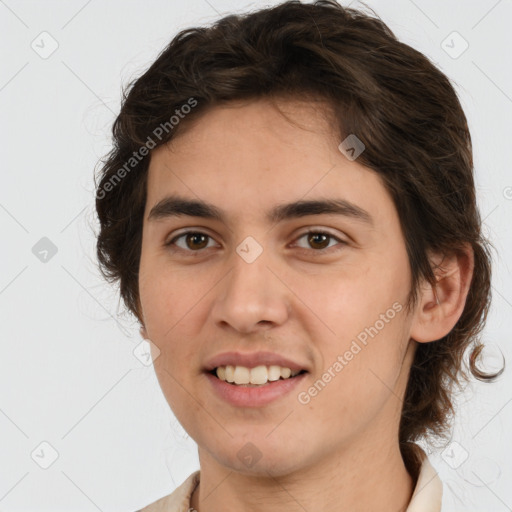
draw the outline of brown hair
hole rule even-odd
[[[474,274],[463,313],[452,331],[439,341],[419,344],[411,370],[403,407],[399,437],[404,457],[411,467],[416,465],[406,449],[407,443],[427,434],[445,435],[453,409],[450,395],[460,375],[468,379],[462,364],[465,349],[472,346],[469,368],[474,376],[483,380],[495,378],[478,370],[475,362],[482,348],[479,339],[490,305],[491,260],[487,241],[483,237],[475,195],[471,139],[463,109],[448,78],[421,53],[397,40],[389,28],[379,19],[350,8],[344,8],[332,0],[320,0],[311,5],[292,1],[248,14],[227,16],[210,27],[181,30],[142,76],[130,84],[124,94],[121,111],[113,126],[114,147],[103,163],[97,190],[96,208],[101,225],[96,249],[104,277],[120,283],[120,293],[127,306],[139,319],[138,274],[149,155],[141,157],[143,147],[151,149],[172,140],[192,121],[216,105],[236,100],[287,98],[322,100],[330,106],[340,140],[353,133],[367,146],[357,161],[378,173],[392,196],[400,218],[413,277],[408,306],[416,304],[418,287],[423,278],[434,285],[436,281],[426,251],[448,254],[469,243],[474,251]],[[179,115],[178,124],[169,121]]]

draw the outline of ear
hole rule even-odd
[[[410,337],[418,342],[423,343],[438,340],[444,337],[453,329],[463,312],[472,279],[474,266],[474,253],[470,244],[466,244],[463,248],[451,254],[444,255],[440,254],[431,254],[429,258],[436,278],[436,285],[432,286],[429,282],[424,281],[412,321]]]
[[[143,325],[142,324],[139,330],[139,331],[143,339],[148,339],[147,331]]]

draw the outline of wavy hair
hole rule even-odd
[[[453,414],[452,393],[460,378],[469,379],[463,360],[466,349],[470,348],[469,369],[476,378],[490,381],[502,372],[491,375],[481,372],[476,363],[483,346],[479,340],[491,300],[491,265],[490,244],[482,235],[480,218],[476,203],[471,138],[466,118],[451,81],[423,54],[400,41],[379,18],[338,4],[333,0],[320,0],[310,5],[291,0],[276,6],[241,15],[228,15],[210,26],[181,30],[158,56],[152,66],[124,89],[121,110],[113,126],[113,149],[103,161],[97,184],[96,207],[100,225],[96,251],[104,277],[120,284],[120,293],[127,307],[141,322],[138,283],[143,214],[146,200],[146,179],[151,151],[141,157],[141,149],[168,143],[213,106],[237,100],[292,98],[326,102],[340,141],[353,133],[367,146],[357,161],[378,173],[389,191],[398,212],[408,255],[412,278],[408,307],[415,305],[419,285],[423,279],[435,286],[434,270],[428,259],[428,251],[447,254],[459,251],[464,244],[470,244],[474,252],[474,273],[463,312],[453,330],[439,341],[418,344],[405,393],[398,438],[405,462],[414,472],[418,462],[409,448],[411,442],[430,434],[445,436]],[[192,97],[197,105],[170,128],[170,116],[184,112]]]

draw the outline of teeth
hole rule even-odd
[[[258,366],[250,370],[250,378],[247,379],[252,384],[256,384],[260,385],[262,384],[266,384],[268,380],[268,372],[266,366]],[[236,379],[234,383],[239,383]],[[249,383],[248,381],[243,383]]]
[[[234,382],[237,384],[249,384],[251,379],[251,372],[248,368],[239,366],[236,366],[234,372]]]
[[[216,369],[216,375],[221,380],[238,385],[263,385],[270,381],[276,381],[280,379],[287,379],[295,376],[300,373],[300,370],[293,371],[289,368],[272,365],[268,367],[263,365],[252,368],[240,366],[226,365],[228,366],[221,366]]]
[[[281,376],[281,367],[272,365],[268,369],[268,380],[270,381],[274,381],[278,380]]]
[[[217,370],[217,376],[222,380],[227,380],[226,377],[226,367],[218,367]]]
[[[234,382],[234,371],[235,367],[230,365],[229,365],[225,367],[225,379],[226,381],[231,383]],[[218,369],[217,371],[217,375],[220,379],[221,377],[218,372]]]
[[[284,380],[285,379],[289,378],[291,374],[291,369],[283,367],[282,366],[280,370],[281,376]]]

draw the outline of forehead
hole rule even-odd
[[[148,180],[148,209],[170,193],[204,200],[235,212],[257,215],[262,207],[294,200],[315,198],[342,197],[356,204],[371,206],[375,213],[393,206],[390,197],[377,174],[356,161],[349,160],[338,148],[340,141],[324,106],[317,102],[282,101],[278,104],[283,114],[267,99],[248,102],[238,102],[212,108],[195,120],[170,144],[159,147],[152,152]]]

